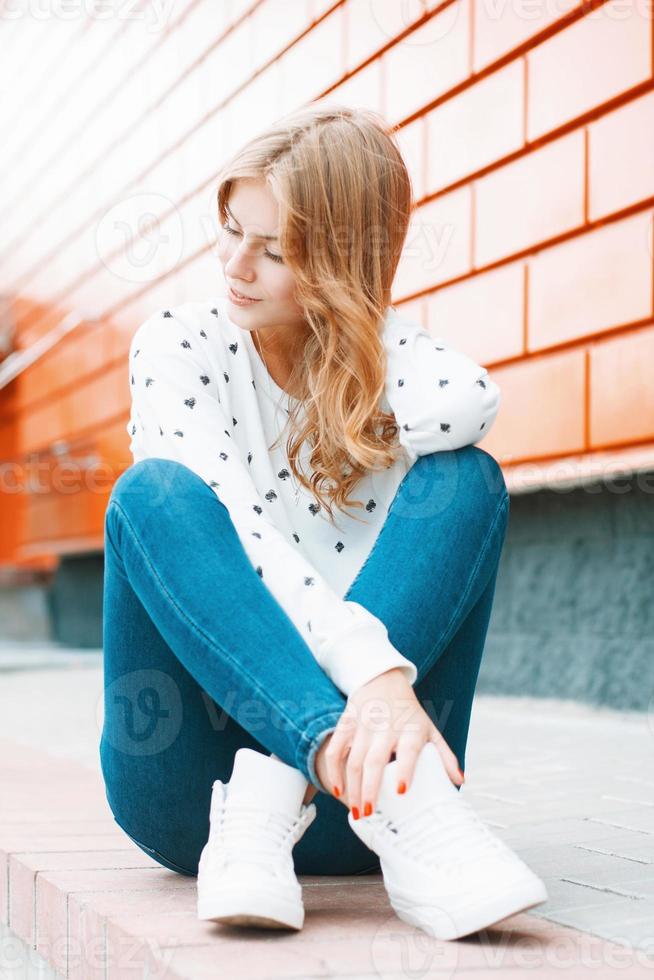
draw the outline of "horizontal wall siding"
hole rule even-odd
[[[15,349],[28,351],[73,310],[85,320],[0,391],[0,461],[7,476],[1,501],[0,565],[50,565],[54,555],[102,548],[103,513],[115,478],[131,463],[126,428],[129,407],[127,349],[137,326],[158,307],[223,293],[223,279],[216,253],[215,176],[223,159],[266,124],[301,104],[322,98],[376,109],[393,124],[411,173],[416,207],[395,285],[394,303],[490,370],[502,389],[502,410],[482,447],[501,461],[511,490],[529,486],[524,473],[542,474],[558,462],[574,458],[579,475],[629,459],[645,466],[654,463],[654,393],[647,373],[654,350],[654,35],[650,8],[641,1],[488,4],[483,0],[401,3],[391,0],[175,0],[157,20],[156,5],[136,4],[133,17],[21,18],[0,21],[8,56],[0,75],[21,96],[0,105],[2,200],[0,204],[0,330],[13,332]],[[20,473],[26,492],[8,492]],[[35,470],[40,475],[37,488],[26,486]]]

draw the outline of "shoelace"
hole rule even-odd
[[[217,819],[212,819],[211,836],[212,843],[226,860],[235,860],[257,864],[279,858],[284,851],[285,844],[291,846],[299,837],[303,829],[315,816],[315,808],[310,805],[299,814],[294,816],[280,811],[270,811],[268,822],[264,830],[260,825],[250,819],[252,815],[260,816],[262,811],[260,806],[236,802],[222,803],[217,807]]]
[[[506,857],[513,857],[512,853],[500,839],[495,836],[478,815],[466,802],[458,798],[447,797],[437,803],[432,803],[419,812],[394,821],[389,820],[381,810],[377,809],[365,820],[374,821],[376,832],[392,834],[397,848],[412,858],[432,867],[454,866],[471,863],[490,854],[500,854]]]

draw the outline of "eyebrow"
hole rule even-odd
[[[278,236],[256,234],[255,238],[270,241],[278,241]],[[228,214],[236,223],[240,225],[240,223],[236,217],[231,210],[228,203],[225,203],[225,209]]]

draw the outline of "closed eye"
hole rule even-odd
[[[272,253],[267,249],[263,251],[265,255],[274,261],[279,263],[283,263],[283,259],[282,256]],[[242,233],[235,229],[229,226],[229,225],[226,221],[222,226],[222,228],[232,235],[241,237],[240,236]]]

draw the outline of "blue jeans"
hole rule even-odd
[[[105,515],[104,618],[104,715],[100,759],[108,803],[118,825],[161,865],[182,874],[196,875],[200,853],[208,837],[212,781],[229,781],[236,749],[245,746],[277,757],[301,771],[320,790],[315,768],[316,752],[343,712],[347,699],[321,668],[298,631],[251,564],[224,504],[204,481],[188,467],[173,461],[150,457],[130,466],[115,482]],[[477,446],[420,456],[401,481],[376,542],[345,596],[362,604],[385,623],[393,646],[418,666],[415,694],[457,757],[463,770],[471,708],[489,621],[509,513],[509,498],[502,472],[494,458]],[[322,790],[314,799],[318,815],[294,849],[295,873],[319,875],[365,874],[379,870],[379,860],[349,828],[346,806]]]

